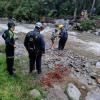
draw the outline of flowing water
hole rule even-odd
[[[67,40],[66,46],[65,48],[69,49],[74,52],[83,56],[88,57],[86,58],[91,58],[96,60],[100,60],[100,36],[96,36],[92,34],[82,34],[82,32],[74,31],[68,31],[69,36],[68,38],[68,42]],[[23,24],[17,23],[17,25],[15,29],[15,33],[24,32],[26,33],[33,30],[34,29],[34,25],[32,24]],[[41,33],[46,37],[46,41],[51,42],[50,39],[50,37],[55,28],[46,27]],[[1,22],[0,25],[1,28],[6,29],[7,29],[7,25],[6,24]]]

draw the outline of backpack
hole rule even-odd
[[[38,38],[37,33],[34,35],[31,31],[28,35],[28,49],[34,51],[35,50],[35,46],[36,38]]]

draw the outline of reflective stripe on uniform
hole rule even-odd
[[[9,31],[10,35],[10,38],[14,38],[14,34],[13,33],[10,29]]]
[[[6,38],[6,33],[4,33],[4,38]]]
[[[14,56],[8,56],[10,57],[6,57],[9,58],[14,58]]]

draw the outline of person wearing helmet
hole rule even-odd
[[[68,36],[67,29],[63,26],[65,25],[60,24],[62,25],[59,25],[59,29],[62,31],[59,33],[59,39],[60,37],[59,42],[58,50],[63,50],[66,42],[68,38]]]
[[[27,52],[28,50],[29,55],[30,65],[30,73],[34,72],[32,71],[35,70],[35,60],[36,62],[36,67],[38,74],[40,74],[42,70],[41,69],[41,59],[45,52],[45,42],[43,37],[40,33],[41,30],[42,32],[43,26],[40,22],[37,22],[35,26],[35,29],[32,31],[27,33],[27,34],[24,41],[24,47],[25,45]]]
[[[2,36],[5,41],[6,47],[5,51],[6,53],[6,60],[7,66],[7,70],[11,76],[12,75],[14,77],[18,76],[14,73],[13,74],[13,70],[16,70],[13,68],[14,60],[14,48],[16,48],[14,37],[14,35],[13,31],[15,30],[15,26],[14,22],[8,22],[8,30],[4,31],[4,34]]]

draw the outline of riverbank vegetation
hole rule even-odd
[[[6,17],[11,19],[14,18],[19,21],[25,20],[28,21],[35,21],[39,20],[43,17],[47,17],[62,18],[70,17],[70,16],[74,17],[75,13],[76,14],[78,18],[81,14],[82,9],[83,10],[87,10],[88,12],[89,13],[90,13],[92,6],[95,6],[96,8],[96,14],[99,15],[100,15],[100,4],[99,0],[90,0],[92,1],[84,0],[54,0],[56,1],[52,0],[10,0],[8,3],[8,0],[0,0],[0,17]],[[95,1],[94,5],[93,5],[93,1]],[[76,6],[79,9],[75,9]]]
[[[41,96],[35,98],[34,100],[39,100],[45,97],[45,94],[43,93],[43,89],[40,87],[36,85],[33,87],[32,87],[28,84],[32,81],[34,81],[37,76],[37,74],[33,74],[35,75],[31,77],[27,82],[21,83],[19,83],[25,81],[28,77],[28,75],[24,75],[22,76],[20,75],[22,70],[22,67],[21,66],[25,67],[22,62],[23,60],[28,60],[24,57],[19,58],[15,58],[15,62],[14,67],[16,68],[16,72],[14,72],[18,74],[18,77],[16,78],[10,76],[6,70],[6,59],[4,54],[0,54],[0,100],[23,100],[21,99],[26,100],[32,100],[32,98],[29,93],[29,91],[33,90],[31,89],[36,89],[40,91],[41,95]],[[28,61],[26,61],[27,64]]]

